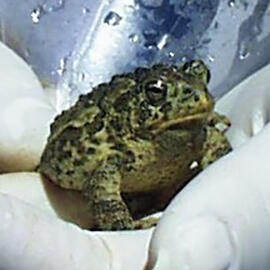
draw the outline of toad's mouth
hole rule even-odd
[[[190,128],[201,124],[205,124],[206,121],[209,115],[209,112],[201,112],[203,113],[199,113],[176,119],[169,120],[165,121],[159,120],[155,122],[150,124],[149,127],[155,135],[156,134],[163,132],[165,130],[171,129],[171,130],[175,129]]]

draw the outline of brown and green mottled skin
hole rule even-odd
[[[81,96],[75,105],[58,116],[51,126],[51,133],[41,159],[39,171],[62,188],[80,190],[88,198],[90,211],[95,221],[95,229],[108,230],[118,230],[150,227],[154,220],[137,220],[141,217],[164,208],[179,189],[197,173],[210,163],[231,150],[230,146],[223,132],[217,128],[216,124],[222,122],[227,124],[227,119],[213,112],[214,102],[206,87],[209,77],[209,71],[202,61],[191,61],[178,68],[173,66],[157,65],[150,68],[138,68],[135,72],[116,76],[108,83],[97,86],[91,93]],[[194,169],[189,168],[195,160],[198,166]]]

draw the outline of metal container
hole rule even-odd
[[[59,108],[67,107],[76,99],[79,94],[91,91],[91,88],[101,82],[109,81],[112,75],[134,70],[138,66],[150,66],[154,63],[161,62],[177,64],[195,58],[202,58],[210,67],[212,76],[209,88],[213,95],[218,98],[240,81],[266,64],[270,62],[270,0],[204,0],[97,0],[93,1],[79,0],[26,0],[22,2],[17,0],[0,0],[0,37],[2,41],[12,48],[30,64],[43,83],[57,88]]]

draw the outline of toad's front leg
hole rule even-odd
[[[121,175],[117,167],[114,165],[103,163],[95,170],[88,181],[85,182],[84,189],[84,194],[89,200],[89,205],[91,213],[95,220],[95,225],[94,229],[101,230],[121,230],[142,229],[146,229],[156,225],[159,219],[157,218],[146,218],[134,221],[126,205],[121,196],[120,189],[121,179]]]
[[[226,137],[225,133],[230,126],[230,122],[228,118],[227,117],[216,112],[212,113],[208,120],[208,125],[206,129],[206,140],[204,143],[203,149],[204,155],[200,163],[203,169],[207,167],[207,166],[226,154],[230,152],[232,148],[227,138]],[[218,126],[221,125],[221,127]]]
[[[89,179],[85,182],[84,191],[85,196],[89,199],[89,204],[90,210],[95,220],[95,229],[102,230],[115,230],[134,229],[134,222],[132,218],[126,205],[122,199],[120,192],[121,175],[119,171],[115,165],[108,164],[104,162],[93,172]]]

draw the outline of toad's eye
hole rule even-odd
[[[209,82],[210,78],[210,72],[206,65],[205,65],[203,61],[199,60],[194,60],[184,64],[182,67],[182,69],[184,72],[185,73],[195,77],[196,78],[202,81],[206,84]]]
[[[144,87],[145,89],[146,96],[148,100],[151,105],[156,106],[160,105],[165,101],[167,93],[167,87],[165,83],[161,80],[156,80],[158,81],[151,81],[146,83]]]

